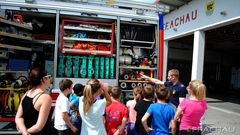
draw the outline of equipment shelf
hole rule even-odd
[[[55,45],[55,41],[53,40],[40,40],[34,39],[30,41],[21,41],[19,42],[28,43],[35,43],[40,44],[51,45]]]
[[[121,45],[119,46],[124,47],[131,48],[129,47],[137,48],[148,49],[152,49],[155,44],[155,42],[144,41],[132,40],[121,39]],[[129,45],[127,45],[128,42]]]
[[[25,36],[14,34],[9,33],[5,32],[0,32],[0,35],[5,36],[12,38],[14,38],[26,40],[32,40],[32,38],[27,36]]]
[[[70,26],[64,26],[64,29],[75,30],[89,31],[97,32],[101,32],[112,33],[112,30],[110,29],[96,28],[97,29],[85,28]]]
[[[32,51],[32,49],[30,48],[19,46],[11,45],[5,44],[1,44],[0,42],[0,47],[3,48],[14,49],[19,50]]]
[[[112,55],[110,51],[105,51],[91,50],[87,50],[73,49],[63,48],[62,53],[77,54],[83,54],[98,55]]]
[[[27,88],[15,88],[12,90],[17,91],[23,91],[21,90],[27,91],[29,89]],[[8,87],[4,88],[0,88],[0,92],[2,90],[6,91],[4,90],[9,90],[9,92],[11,88],[10,87],[9,85]]]
[[[70,40],[73,41],[71,40],[77,41],[81,41],[94,42],[107,43],[111,43],[111,40],[105,40],[95,39],[81,38],[65,37],[62,39],[66,40]]]
[[[15,26],[26,29],[30,30],[34,29],[28,25],[29,24],[23,23],[15,22],[3,19],[4,18],[0,18],[0,22],[14,26]]]
[[[129,82],[142,83],[148,83],[150,81],[142,80],[119,80],[119,82]]]
[[[10,71],[6,70],[4,71],[0,70],[0,73],[20,73],[21,74],[26,72],[26,73],[30,71]]]
[[[62,30],[60,40],[60,51],[61,53],[72,54],[94,55],[105,56],[113,56],[114,42],[114,24],[112,23],[91,22],[90,22],[75,20],[67,20],[63,19],[62,22]],[[102,43],[103,46],[108,46],[109,48],[109,50],[108,51],[104,50],[92,50],[84,49],[86,50],[75,49],[71,47],[72,46],[68,44],[71,42],[73,44],[81,42],[86,43],[91,43],[92,46],[95,46]],[[108,34],[110,39],[106,38],[108,39],[89,38],[87,35],[85,38],[73,37],[69,36],[71,37],[65,35],[67,32],[78,34],[75,32],[88,32],[84,34],[99,34],[103,33]]]
[[[148,66],[141,66],[137,67],[133,66],[119,66],[120,69],[132,69],[145,70],[157,70],[157,68],[151,68]]]

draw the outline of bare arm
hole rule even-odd
[[[68,114],[68,112],[62,112],[62,117],[65,122],[70,129],[75,133],[76,133],[77,129],[78,128],[74,127],[70,121]]]
[[[179,105],[175,114],[174,120],[177,121],[178,121],[179,117],[180,118],[183,111],[181,107]]]
[[[36,133],[42,130],[46,123],[48,118],[48,115],[50,111],[52,102],[52,97],[51,99],[50,95],[46,94],[44,94],[40,96],[38,100],[38,101],[41,105],[40,106],[38,119],[36,124],[31,127],[27,130],[30,133]]]
[[[141,74],[142,76],[142,78],[148,79],[153,83],[163,85],[164,83],[164,82],[154,78],[152,78],[148,76]]]
[[[122,122],[120,126],[116,132],[115,131],[114,135],[118,135],[122,133],[126,126],[127,122],[127,118],[124,118],[123,117]]]
[[[177,126],[176,121],[172,120],[171,121],[171,125],[172,131],[172,135],[176,135]]]
[[[104,87],[101,83],[101,89],[103,90],[103,94],[107,102],[106,105],[106,107],[110,105],[112,102],[111,98],[108,92],[107,91],[106,87]]]
[[[70,108],[71,110],[75,110],[76,111],[74,115],[75,117],[79,117],[80,115],[78,108],[75,108],[73,103],[70,103]]]
[[[153,129],[149,127],[148,127],[147,123],[147,119],[151,116],[149,115],[151,114],[145,113],[141,120],[144,128],[147,133],[149,134]]]
[[[15,118],[16,128],[17,126],[18,131],[22,133],[23,134],[27,134],[25,135],[29,134],[30,135],[27,131],[27,129],[24,123],[23,115],[22,104],[22,100],[25,96],[25,94],[22,98],[17,111]]]
[[[73,110],[78,111],[78,108],[75,108],[73,103],[70,103],[70,109]]]

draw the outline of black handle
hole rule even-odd
[[[136,19],[132,19],[132,22],[137,22],[146,23],[147,21],[146,20]]]
[[[20,7],[20,10],[24,10],[24,9],[28,11],[33,11],[34,10],[38,11],[38,9],[36,8],[23,7]]]
[[[89,16],[94,17],[98,17],[98,15],[97,14],[87,13],[81,13],[82,16],[87,16],[91,17]]]

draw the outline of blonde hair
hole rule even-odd
[[[137,103],[142,97],[142,90],[143,88],[138,86],[134,88],[133,91],[134,98]]]
[[[176,76],[174,77],[179,78],[179,71],[176,69],[172,69],[167,72],[172,76]]]
[[[88,80],[87,84],[84,89],[83,96],[84,96],[83,101],[84,105],[83,103],[83,107],[84,115],[86,115],[87,114],[94,103],[95,100],[93,95],[101,88],[101,84],[100,83],[97,79],[93,78],[89,80]]]
[[[191,94],[195,96],[198,100],[204,100],[206,96],[206,86],[200,81],[196,80],[192,80],[189,84],[189,89],[191,90]]]

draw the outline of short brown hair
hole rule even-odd
[[[151,84],[147,84],[143,89],[143,93],[142,94],[144,98],[149,99],[153,98],[155,90],[155,89]]]
[[[112,86],[111,94],[112,92],[112,96],[114,99],[118,99],[121,95],[122,91],[120,87],[118,86],[114,86],[113,88]]]
[[[62,79],[61,81],[60,79],[59,86],[60,91],[64,91],[68,88],[72,88],[70,87],[74,84],[73,83],[70,79]]]
[[[170,101],[172,97],[172,92],[170,88],[163,86],[161,87],[156,91],[156,95],[158,100],[163,100],[167,103],[170,103]]]

